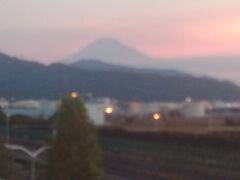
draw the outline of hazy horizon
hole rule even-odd
[[[60,63],[68,63],[73,62],[81,60],[99,60],[109,64],[121,65],[123,66],[135,68],[165,69],[170,69],[179,71],[197,76],[206,76],[219,79],[220,80],[229,80],[234,82],[240,85],[240,74],[238,68],[240,65],[240,56],[208,56],[190,57],[182,58],[184,57],[169,58],[153,57],[145,54],[126,44],[124,44],[116,39],[108,38],[101,38],[89,44],[78,51],[62,59],[52,62],[47,63],[42,61],[38,61],[33,59],[27,59],[23,56],[19,56],[9,55],[11,56],[19,58],[23,60],[31,61],[35,61],[39,62],[43,64]],[[0,53],[5,53],[3,52],[0,51]]]

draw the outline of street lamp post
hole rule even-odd
[[[35,175],[36,169],[36,163],[34,158],[31,158],[31,180],[35,180],[36,179]]]
[[[35,151],[31,151],[26,148],[22,146],[9,144],[4,144],[4,146],[8,149],[17,151],[15,150],[17,150],[21,151],[28,155],[31,159],[31,180],[35,180],[36,178],[36,160],[39,155],[48,149],[50,148],[46,146],[44,146]]]
[[[10,139],[10,120],[9,113],[6,113],[6,141],[9,145]]]

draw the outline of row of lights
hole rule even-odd
[[[105,108],[104,112],[107,114],[112,114],[114,110],[112,107],[108,107],[106,108]],[[153,119],[157,121],[161,119],[161,114],[159,113],[154,113],[153,115]]]
[[[106,107],[104,111],[105,113],[110,115],[111,114],[113,113],[114,109],[111,107]],[[153,114],[153,119],[156,120],[160,120],[161,118],[161,114],[160,113],[157,113]],[[79,97],[77,96],[79,96],[77,92],[72,92],[71,95],[72,98],[75,99]]]
[[[112,107],[106,107],[104,111],[106,114],[112,114],[114,110]],[[154,113],[153,115],[153,119],[157,121],[161,119],[161,114],[159,113]],[[72,92],[71,95],[72,98],[75,99],[79,97],[77,96],[79,96],[77,92]],[[191,103],[192,102],[192,98],[190,97],[186,97],[185,102],[187,103]]]

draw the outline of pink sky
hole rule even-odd
[[[201,56],[224,55],[238,55],[240,51],[240,0],[234,0],[203,0],[200,2],[196,2],[188,0],[174,0],[170,1],[148,0],[88,0],[79,1],[75,0],[51,0],[50,2],[46,0],[39,1],[33,0],[22,0],[21,2],[9,1],[0,1],[0,22],[3,22],[0,28],[0,51],[6,53],[17,56],[46,63],[53,62],[74,53],[93,41],[103,37],[112,37],[151,56],[158,57],[178,57]]]

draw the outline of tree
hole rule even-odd
[[[48,151],[47,160],[48,163],[47,168],[47,179],[52,180],[96,180],[101,179],[101,159],[99,145],[98,147],[96,132],[94,126],[90,123],[88,114],[81,98],[75,97],[66,96],[62,101],[60,106],[57,111],[54,117],[56,132],[55,136],[53,138],[50,142],[50,150]]]

